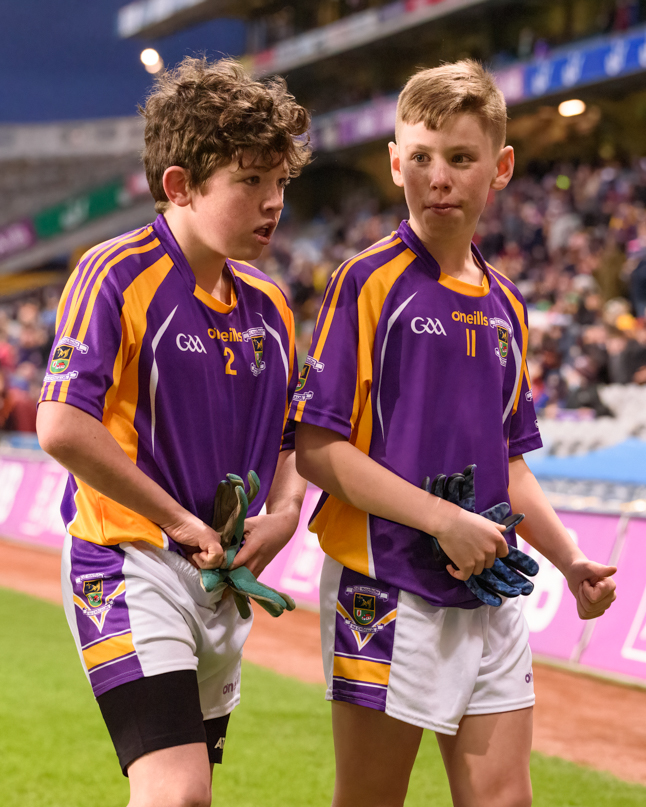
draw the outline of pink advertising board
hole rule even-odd
[[[613,559],[618,567],[617,579],[618,599],[600,620],[584,622],[578,618],[575,602],[559,572],[534,550],[521,542],[521,547],[538,559],[540,569],[532,596],[523,599],[524,612],[530,628],[530,643],[535,654],[565,661],[579,661],[586,666],[646,680],[646,520],[636,517],[620,519],[618,515],[560,511],[559,515],[572,536],[589,558],[605,563]],[[10,539],[55,549],[61,549],[64,537],[59,507],[67,477],[66,472],[51,460],[4,456],[0,458],[0,535]],[[311,485],[307,491],[298,529],[290,542],[276,557],[261,576],[261,580],[273,587],[290,594],[302,607],[318,608],[319,580],[324,557],[315,534],[308,531],[307,524],[319,498],[320,491]]]
[[[628,522],[617,563],[618,571],[615,578],[617,583],[617,599],[604,617],[596,620],[591,638],[580,659],[582,664],[616,673],[646,679],[646,519],[634,518]]]
[[[519,539],[519,547],[537,560],[541,569],[534,579],[534,591],[530,596],[522,599],[524,611],[530,630],[530,642],[533,652],[563,660],[574,660],[586,624],[578,617],[575,600],[568,588],[564,578],[556,568],[535,550]],[[603,563],[608,562],[615,544],[620,516],[566,511],[559,511],[558,515],[573,539],[590,559]]]
[[[61,549],[65,535],[65,531],[60,514],[60,505],[68,474],[61,466],[50,460],[37,460],[2,456],[0,460],[0,535],[13,540],[20,540],[55,549]]]

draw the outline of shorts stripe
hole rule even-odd
[[[335,655],[333,673],[334,677],[366,683],[377,684],[387,687],[390,671],[390,664]]]
[[[121,657],[131,653],[135,651],[131,632],[118,635],[91,646],[83,650],[83,657],[88,671],[97,666],[104,663]]]

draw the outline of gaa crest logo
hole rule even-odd
[[[353,615],[358,625],[368,625],[374,621],[376,613],[375,604],[375,596],[355,592],[353,604]]]
[[[87,600],[90,606],[94,608],[98,607],[102,604],[103,594],[103,580],[86,580],[83,584],[83,593]]]
[[[50,372],[54,374],[59,374],[65,372],[69,365],[72,354],[74,350],[74,346],[62,345],[58,345],[55,350],[50,365]]]

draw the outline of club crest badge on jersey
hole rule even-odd
[[[510,343],[513,336],[513,329],[510,323],[503,319],[497,317],[489,318],[489,323],[490,327],[495,328],[497,337],[497,345],[495,348],[495,353],[503,367],[506,366],[509,350]]]
[[[83,593],[87,600],[90,606],[94,608],[98,607],[102,604],[103,594],[103,581],[99,579],[100,580],[87,580],[83,582]]]
[[[264,344],[264,339],[266,335],[265,329],[261,327],[256,327],[243,332],[242,337],[245,342],[251,341],[254,352],[254,363],[250,363],[250,369],[256,378],[266,368],[266,364],[263,360]]]
[[[499,351],[500,358],[506,358],[508,353],[509,341],[509,334],[508,330],[504,327],[498,325],[497,328]]]
[[[375,599],[375,595],[367,595],[359,593],[354,593],[353,614],[356,621],[359,625],[368,625],[374,621],[376,612]]]
[[[54,374],[59,374],[65,372],[69,365],[74,350],[73,346],[59,344],[55,350],[50,365],[50,372]]]

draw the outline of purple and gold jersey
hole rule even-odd
[[[508,458],[541,446],[525,359],[527,344],[527,317],[523,299],[513,283],[485,263],[474,245],[473,254],[484,272],[483,285],[474,286],[445,275],[405,221],[395,233],[343,264],[333,275],[327,288],[308,355],[293,398],[289,416],[295,420],[336,431],[373,459],[417,487],[426,476],[460,472],[469,464],[476,463],[476,506],[478,513],[508,498]],[[454,580],[433,558],[429,539],[416,530],[367,514],[324,494],[312,524],[326,553],[345,566],[364,575],[421,596],[433,605],[472,608],[481,604],[461,581]]]
[[[293,315],[281,290],[261,272],[246,263],[227,261],[233,280],[231,305],[225,305],[197,286],[195,277],[161,214],[153,224],[99,245],[84,255],[68,282],[58,308],[57,334],[40,400],[70,403],[101,421],[134,463],[188,510],[206,522],[212,523],[216,487],[228,472],[245,476],[253,468],[261,480],[261,492],[250,508],[250,515],[257,515],[267,497],[280,450],[294,447],[293,425],[286,421],[289,403],[297,380]],[[70,474],[61,509],[69,533],[93,543],[111,545],[126,541],[144,540],[161,547],[178,550],[156,524],[111,500]]]

